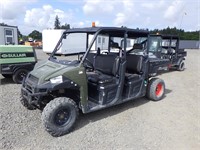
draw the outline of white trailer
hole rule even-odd
[[[85,34],[80,34],[76,33],[78,34],[71,34],[67,36],[67,39],[63,39],[62,44],[57,52],[57,54],[64,54],[62,55],[74,54],[81,53],[86,51],[86,44],[87,35]],[[47,30],[43,30],[42,34],[43,46],[43,51],[48,54],[52,53],[62,34],[65,30],[61,29],[45,29]]]
[[[67,38],[62,40],[62,44],[57,52],[57,54],[65,55],[72,54],[82,53],[86,51],[86,43],[88,43],[89,44],[92,40],[94,36],[93,34],[89,34],[88,39],[88,41],[86,41],[87,39],[87,34],[85,33],[74,33],[66,36],[66,37]],[[52,53],[61,36],[65,30],[61,29],[45,29],[47,30],[43,30],[42,34],[43,46],[43,51],[48,54]],[[109,42],[109,37],[104,35],[99,35],[92,46],[91,50],[97,50],[98,48],[106,52],[107,50],[108,52]],[[121,44],[123,43],[121,38],[113,38],[112,41],[118,43],[119,46],[123,46]],[[134,43],[134,39],[128,39],[127,41],[127,45],[131,50],[133,43]],[[115,52],[116,51],[115,49],[111,49],[111,51]],[[118,51],[120,50],[118,49],[117,49]]]
[[[18,45],[18,30],[17,32],[18,27],[17,26],[1,25],[0,26],[0,45],[11,45],[9,44],[14,45]]]

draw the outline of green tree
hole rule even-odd
[[[155,29],[149,32],[153,34],[160,33],[158,34],[163,34],[168,35],[166,34],[170,35],[169,34],[173,35],[177,35],[179,36],[181,40],[198,40],[200,39],[199,35],[200,31],[185,32],[183,29],[178,29],[175,27],[172,28],[168,27],[164,29]]]
[[[42,40],[42,33],[36,30],[35,30],[31,32],[28,36],[33,38],[34,39],[38,40]]]
[[[58,16],[56,14],[54,25],[54,29],[60,29],[61,27],[60,26],[60,22]]]
[[[21,39],[22,37],[22,35],[19,29],[17,28],[18,35],[18,39]]]
[[[28,36],[26,35],[22,35],[22,40],[24,41],[28,41]]]
[[[8,25],[2,22],[1,24],[0,22],[0,25],[4,26],[8,26]]]
[[[62,29],[67,29],[65,30],[70,29],[70,24],[65,23],[65,25],[63,25],[59,28]]]

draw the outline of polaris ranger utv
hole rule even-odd
[[[80,110],[84,113],[87,113],[95,111],[132,100],[146,96],[148,99],[156,101],[161,100],[165,94],[165,84],[163,80],[158,78],[151,78],[149,67],[149,59],[148,54],[136,55],[131,53],[127,53],[127,49],[132,44],[140,41],[140,43],[144,48],[149,45],[141,42],[147,39],[149,32],[125,28],[105,27],[90,27],[92,28],[70,29],[64,32],[48,60],[37,63],[32,71],[27,76],[22,85],[21,94],[21,103],[28,109],[32,110],[37,108],[42,110],[42,120],[46,130],[53,136],[60,136],[70,132],[76,121]],[[77,60],[69,60],[65,57],[56,56],[56,53],[61,45],[63,40],[70,40],[70,45],[65,50],[80,49],[86,50],[85,54],[81,57],[79,55]]]
[[[37,61],[35,50],[30,46],[11,45],[0,45],[0,72],[3,77],[8,78],[12,78],[14,82],[18,83],[22,83],[23,79],[34,67],[34,66]]]

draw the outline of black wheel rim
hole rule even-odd
[[[54,120],[55,124],[59,126],[63,126],[69,123],[70,119],[70,113],[69,109],[62,109],[58,111],[55,115]]]
[[[27,73],[24,71],[23,71],[19,73],[18,76],[18,81],[22,81],[25,76],[26,78]]]

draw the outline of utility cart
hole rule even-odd
[[[179,37],[174,35],[150,35],[149,38],[149,49],[150,59],[151,57],[153,61],[154,59],[159,60],[164,60],[164,59],[169,61],[164,68],[165,69],[175,68],[179,71],[183,71],[185,68],[185,62],[184,62],[186,55],[187,57],[187,52],[183,49],[179,49]]]
[[[158,78],[152,78],[149,66],[150,61],[148,53],[136,54],[130,52],[131,42],[135,45],[141,45],[143,50],[148,47],[148,31],[136,30],[127,28],[105,27],[92,27],[90,28],[78,28],[70,29],[64,32],[63,33],[54,50],[48,60],[37,63],[32,71],[27,76],[22,85],[21,92],[21,101],[22,105],[31,110],[36,109],[42,109],[42,121],[46,130],[53,136],[60,136],[70,132],[78,119],[79,110],[84,113],[88,113],[109,107],[142,97],[146,97],[151,100],[158,101],[164,98],[165,92],[165,84],[163,80]],[[85,52],[84,55],[78,55],[77,59],[69,60],[65,57],[55,56],[56,53],[62,44],[63,39],[72,41],[71,45],[74,45],[73,49],[80,48],[79,42],[86,41],[82,48]],[[105,38],[104,45],[101,47],[94,46],[97,41],[98,43],[98,37]],[[72,40],[75,35],[76,40]],[[93,36],[92,40],[88,39]]]

